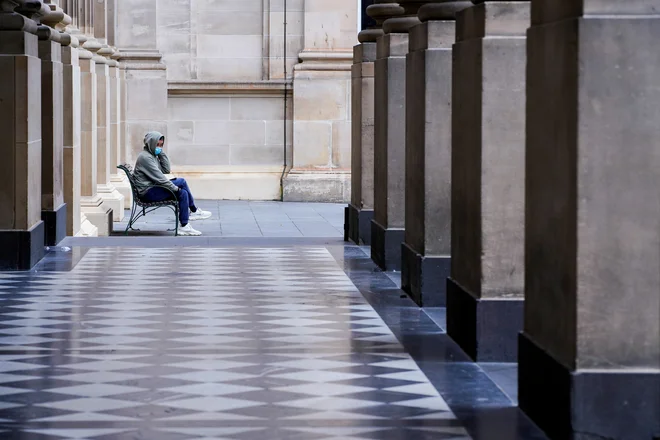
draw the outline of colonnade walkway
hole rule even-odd
[[[507,366],[474,364],[443,331],[442,309],[419,309],[397,286],[396,274],[380,272],[371,261],[368,248],[343,243],[341,237],[214,237],[203,240],[192,238],[147,237],[148,242],[132,237],[93,238],[68,243],[74,246],[53,248],[36,268],[29,272],[0,273],[0,439],[114,439],[237,439],[345,439],[545,439],[515,405],[515,392],[489,373]]]

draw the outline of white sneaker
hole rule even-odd
[[[196,230],[189,224],[185,226],[179,226],[178,231],[178,235],[181,236],[199,236],[203,234],[199,231]]]
[[[203,220],[210,218],[212,215],[212,213],[208,211],[204,211],[204,210],[198,208],[196,212],[192,213],[191,211],[189,218],[190,221]]]

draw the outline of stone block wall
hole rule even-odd
[[[279,182],[284,162],[284,105],[283,90],[273,90],[277,93],[241,94],[239,87],[230,87],[217,95],[187,95],[171,96],[168,100],[168,134],[167,143],[170,155],[176,159],[176,172],[192,182],[205,182],[195,186],[197,198],[217,198],[220,193],[223,198],[238,199],[278,199],[280,195]],[[292,162],[292,134],[293,126],[290,95],[286,121],[287,142],[287,164]]]
[[[239,0],[221,2],[209,0],[153,0],[147,1],[127,0],[119,5],[116,34],[118,44],[128,63],[128,163],[133,162],[142,147],[143,131],[157,130],[167,134],[167,148],[173,163],[173,174],[205,184],[196,190],[197,197],[219,199],[281,199],[283,171],[286,200],[348,201],[350,194],[350,53],[356,39],[358,2],[341,2],[302,0]],[[285,92],[288,97],[286,115],[287,141],[284,132]],[[285,176],[293,169],[291,178]]]

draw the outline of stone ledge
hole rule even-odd
[[[283,201],[294,202],[315,202],[338,203],[347,203],[350,199],[350,182],[351,176],[350,171],[338,169],[336,171],[330,170],[321,170],[315,171],[299,170],[291,171],[283,180]]]
[[[293,83],[289,81],[257,81],[235,82],[209,81],[191,81],[168,81],[168,95],[181,96],[211,95],[283,95],[286,86],[288,96],[293,95]]]

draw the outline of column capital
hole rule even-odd
[[[367,15],[376,21],[376,25],[364,30],[358,34],[358,39],[360,43],[371,42],[376,42],[379,37],[383,34],[382,26],[384,21],[392,17],[398,16],[404,14],[404,9],[399,4],[393,1],[377,1],[376,3],[367,7],[366,11]]]
[[[410,28],[420,23],[420,21],[417,14],[421,6],[423,6],[428,1],[410,0],[398,0],[399,5],[403,8],[404,11],[402,15],[387,19],[383,24],[383,30],[385,34],[394,33],[408,33]]]
[[[118,63],[118,61],[114,58],[115,52],[116,54],[116,49],[112,47],[104,44],[101,50],[97,53],[105,58],[105,63],[109,65],[111,67],[117,67]]]
[[[46,25],[54,28],[61,31],[65,29],[68,25],[72,23],[72,18],[64,12],[64,10],[53,0],[45,0],[45,4],[49,9],[49,13],[43,18],[41,22]]]
[[[0,31],[22,31],[36,35],[38,27],[37,23],[25,16],[18,13],[4,10],[5,11],[0,12]]]
[[[69,33],[65,32],[61,32],[60,35],[60,44],[64,47],[69,47],[78,48],[79,46],[79,42],[77,38]]]
[[[46,41],[50,40],[59,43],[61,40],[61,34],[54,29],[46,25],[43,24],[38,26],[37,35],[40,41]]]
[[[441,21],[452,21],[456,19],[456,14],[462,10],[473,6],[473,2],[466,0],[432,0],[421,6],[418,12],[418,17],[421,22],[434,21],[436,20]]]
[[[83,49],[80,53],[80,59],[91,59],[97,62],[102,62],[103,58],[98,56],[97,53],[101,48],[102,46],[98,41],[93,38],[83,34],[80,38],[81,42],[82,42],[81,47]]]
[[[40,0],[23,0],[22,4],[17,7],[15,11],[31,19],[40,24],[42,19],[48,15],[50,11],[50,8]]]
[[[490,37],[525,37],[531,21],[530,10],[530,0],[496,1],[472,0],[474,6],[458,12],[457,19],[456,42],[477,38]]]

